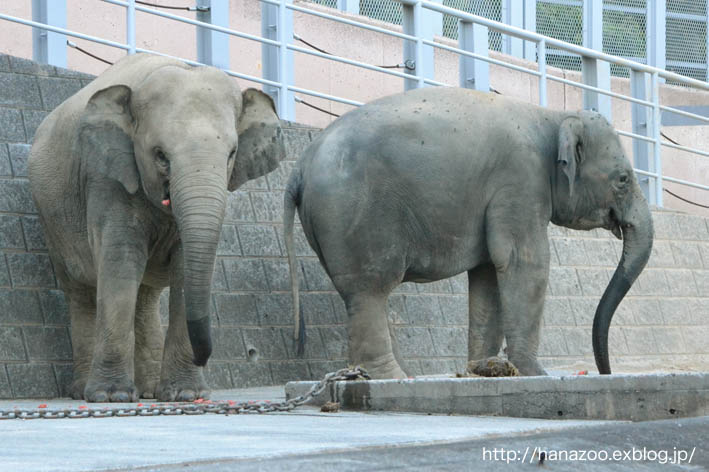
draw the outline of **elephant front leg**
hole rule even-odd
[[[182,266],[182,252],[179,248],[173,255],[170,270],[171,275],[169,301],[169,324],[164,347],[161,373],[157,396],[160,401],[192,401],[198,398],[208,398],[210,394],[209,388],[204,378],[204,368],[196,366],[192,361],[193,353],[187,330],[187,323],[185,313],[185,303],[183,289]]]
[[[73,380],[68,392],[73,399],[83,399],[86,385],[89,377],[95,344],[96,302],[96,290],[92,287],[76,288],[66,289],[66,293],[71,321],[71,337],[73,356]]]
[[[134,356],[135,376],[135,381],[140,397],[145,398],[155,398],[160,376],[163,347],[163,335],[160,323],[159,306],[161,290],[144,285],[140,285],[136,306],[135,323],[135,352]]]
[[[94,354],[88,379],[84,392],[85,399],[92,402],[124,402],[137,401],[138,393],[133,380],[134,318],[139,285],[144,269],[145,253],[137,247],[105,244],[98,257],[97,311]]]
[[[476,361],[498,355],[503,339],[501,305],[496,271],[492,264],[485,264],[468,272],[469,290],[468,361]]]
[[[509,361],[517,367],[522,376],[548,375],[537,360],[541,323],[549,272],[549,253],[546,231],[527,237],[522,243],[508,244],[509,251],[504,259],[496,262],[498,283],[500,294],[502,325],[507,344],[507,353]]]

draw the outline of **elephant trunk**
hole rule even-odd
[[[608,350],[608,337],[611,320],[618,306],[638,276],[644,268],[650,256],[653,242],[653,230],[652,217],[648,206],[643,196],[636,196],[623,216],[620,226],[622,230],[623,242],[623,250],[621,259],[599,303],[594,318],[592,337],[595,361],[600,374],[611,374]]]
[[[210,332],[209,310],[211,285],[218,243],[226,205],[226,163],[217,167],[210,163],[173,175],[170,186],[171,204],[177,223],[181,239],[183,259],[183,286],[188,335],[194,354],[193,363],[204,367],[212,351]],[[221,173],[216,168],[225,168]]]

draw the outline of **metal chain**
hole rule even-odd
[[[290,411],[308,402],[322,392],[328,384],[337,381],[360,380],[369,380],[371,376],[362,368],[358,366],[353,368],[344,368],[327,374],[305,394],[282,402],[258,401],[225,401],[213,402],[206,400],[199,400],[189,403],[150,404],[151,406],[90,408],[84,406],[76,408],[56,409],[20,409],[0,410],[0,420],[17,419],[30,419],[91,418],[150,416],[199,415],[210,413],[228,415],[232,414],[259,413]]]

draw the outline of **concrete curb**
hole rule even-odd
[[[623,374],[604,376],[521,377],[503,378],[418,378],[414,379],[335,382],[314,400],[317,405],[331,400],[340,402],[343,408],[359,410],[377,410],[448,414],[506,416],[510,417],[644,421],[709,415],[709,372],[672,374]],[[286,397],[291,398],[304,394],[316,382],[289,382],[285,387]]]

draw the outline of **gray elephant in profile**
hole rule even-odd
[[[229,191],[276,168],[284,153],[282,133],[271,98],[252,88],[242,93],[234,80],[215,68],[190,66],[172,59],[141,54],[122,59],[52,112],[38,128],[29,161],[30,184],[59,284],[68,299],[74,367],[71,396],[94,402],[123,402],[156,395],[161,401],[192,400],[209,394],[202,370],[211,353],[209,305],[213,266]],[[158,313],[160,293],[169,285],[169,324],[164,344]]]
[[[293,218],[297,209],[308,241],[346,304],[350,363],[363,365],[374,378],[400,378],[406,376],[393,352],[387,320],[387,297],[401,282],[432,282],[467,271],[469,284],[469,361],[496,355],[506,337],[508,358],[523,375],[545,375],[537,355],[550,258],[547,230],[549,222],[574,229],[606,228],[623,241],[622,258],[596,310],[593,329],[593,348],[600,373],[609,373],[608,331],[614,311],[644,267],[652,250],[653,234],[652,216],[614,129],[599,113],[556,111],[484,93],[456,88],[425,88],[381,99],[349,112],[334,122],[304,151],[290,177],[285,196],[284,231],[289,260],[296,318],[299,312],[298,285],[293,248]]]

